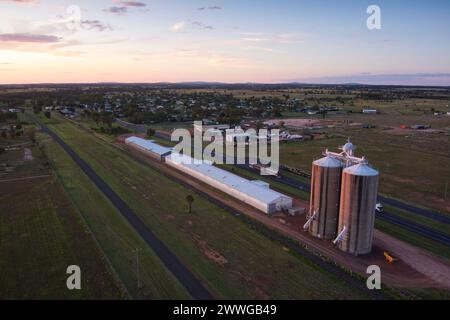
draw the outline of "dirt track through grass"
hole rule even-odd
[[[283,298],[287,299],[318,298],[362,298],[366,296],[351,290],[345,283],[300,256],[295,257],[254,230],[250,230],[247,226],[218,207],[199,197],[195,197],[194,212],[191,216],[186,213],[185,197],[191,191],[170,181],[161,174],[147,166],[141,165],[122,152],[67,123],[61,123],[52,126],[64,140],[68,142],[129,205],[186,264],[220,297],[233,299],[242,298]],[[207,257],[195,241],[196,237],[206,242],[208,246],[226,258],[227,262],[223,267]]]

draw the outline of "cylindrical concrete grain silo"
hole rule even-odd
[[[312,165],[312,178],[310,202],[310,214],[313,218],[309,226],[309,232],[316,237],[326,239],[331,239],[335,237],[337,232],[340,196],[340,189],[342,166],[342,162],[330,156],[314,161]]]
[[[339,217],[338,238],[339,248],[343,251],[357,255],[370,253],[372,249],[372,243],[376,203],[378,188],[378,171],[372,168],[367,163],[359,163],[343,170],[341,186],[341,191]]]

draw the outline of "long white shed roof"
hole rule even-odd
[[[155,143],[151,140],[148,140],[144,139],[134,136],[128,138],[124,141],[127,143],[132,143],[137,145],[144,149],[148,150],[152,152],[160,155],[164,155],[169,153],[172,152],[172,148],[165,147]]]
[[[219,168],[206,161],[195,160],[188,156],[176,153],[172,153],[169,157],[165,158],[170,160],[206,176],[226,185],[227,187],[235,189],[263,203],[269,204],[281,199],[292,199],[292,198],[278,192],[265,187],[227,171]]]

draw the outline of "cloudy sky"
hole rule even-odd
[[[285,82],[344,83],[450,85],[450,1],[444,0],[418,1],[414,0],[224,0],[154,0],[132,1],[108,0],[0,0],[0,83],[79,82],[158,82],[162,81]],[[381,30],[369,30],[366,25],[367,7],[375,3],[381,8]]]

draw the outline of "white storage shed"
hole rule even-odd
[[[292,208],[292,198],[270,189],[267,185],[248,180],[227,171],[214,166],[210,162],[195,160],[190,157],[176,153],[173,153],[165,158],[166,163],[171,166],[222,191],[264,212],[270,214],[280,211]]]
[[[125,144],[133,147],[143,152],[160,161],[163,161],[166,156],[170,155],[172,148],[165,147],[155,143],[153,141],[144,139],[134,136],[125,139]]]

